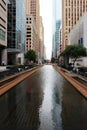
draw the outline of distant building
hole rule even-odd
[[[26,0],[8,0],[8,28],[7,43],[8,60],[8,64],[18,64],[16,63],[23,64],[24,62],[24,54],[25,50],[26,36],[26,9],[25,11],[26,4]]]
[[[44,30],[42,18],[40,15],[40,51],[39,58],[42,63],[44,59]]]
[[[54,58],[58,58],[58,53],[60,52],[61,40],[61,27],[60,29],[61,25],[61,21],[59,20],[57,21],[56,22],[56,26],[55,39],[55,55],[56,57]]]
[[[58,54],[60,50],[59,51],[60,47],[61,42],[60,44],[61,40],[61,35],[60,37],[61,33],[61,28],[60,30],[61,25],[61,21],[59,19],[57,22],[56,20],[56,25],[55,34],[53,36],[53,41],[52,54],[53,52],[52,57],[54,57],[56,60],[58,58]]]
[[[52,39],[52,57],[56,58],[57,54],[56,53],[56,45],[55,41],[57,41],[55,39],[56,35],[55,37],[56,31],[56,25],[57,15],[57,11],[56,13],[58,5],[57,4],[57,0],[53,1],[55,0],[52,0],[53,4],[53,19],[52,23],[53,27],[52,25],[52,32],[53,32],[52,36],[53,34]]]
[[[75,44],[82,45],[87,48],[87,13],[85,13],[79,20],[76,25],[73,26],[73,28],[70,33],[69,38],[69,44]],[[87,57],[82,58],[78,59],[78,61],[79,65],[83,66],[87,66]]]
[[[60,37],[59,34],[60,36],[59,32],[59,29],[61,25],[61,21],[57,19],[60,19],[57,17],[60,17],[60,14],[58,14],[58,10],[60,9],[60,4],[59,6],[58,0],[52,0],[53,4],[53,22],[52,20],[53,23],[52,24],[53,28],[52,26],[53,30],[52,28],[53,35],[52,33],[53,37],[52,42],[52,58],[53,56],[56,60],[58,56],[58,50],[59,52],[58,48],[59,44],[58,46]]]
[[[40,12],[39,5],[39,0],[26,0],[26,15],[32,15],[34,18],[34,22],[35,20],[37,30],[37,34],[36,47],[35,46],[36,50],[35,50],[38,56],[39,53],[40,45],[40,44],[39,40],[40,41],[39,37],[40,39],[40,18],[39,20],[40,16]]]
[[[7,65],[7,0],[0,0],[0,64],[1,66],[3,61],[5,65],[6,63]]]
[[[59,31],[59,38],[57,51],[57,58],[61,56],[60,55],[62,51],[62,26],[60,26]]]
[[[36,48],[37,36],[37,30],[35,21],[33,16],[31,15],[26,15],[26,52],[30,50],[31,49],[33,49],[35,52]]]
[[[55,54],[55,34],[53,34],[52,41],[52,57],[56,57]]]

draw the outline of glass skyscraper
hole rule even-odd
[[[8,64],[14,64],[19,63],[21,64],[23,60],[23,52],[24,54],[26,39],[25,41],[26,37],[26,0],[8,0],[8,31],[7,40],[8,38],[7,42],[8,46],[7,44],[8,50]]]
[[[57,58],[58,54],[57,56],[58,52],[59,50],[60,52],[61,42],[60,29],[61,25],[61,20],[57,20],[56,22],[56,26],[55,39],[55,55],[57,59],[58,57]]]

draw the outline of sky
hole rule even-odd
[[[53,20],[52,22],[53,18],[53,4],[55,3],[52,3],[56,0],[40,0],[40,15],[42,16],[44,29],[44,42],[46,49],[46,53],[47,59],[50,59],[52,54],[52,32],[53,28],[52,30],[53,24],[52,26]],[[59,13],[56,13],[57,17],[57,19],[60,19],[61,17],[61,2],[60,4],[61,0],[57,0],[58,4],[57,2],[58,7],[56,11],[57,12]]]

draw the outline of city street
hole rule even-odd
[[[65,79],[50,65],[45,65],[38,71],[33,74],[28,78],[14,87],[9,91],[1,96],[0,99],[0,130],[87,130],[87,100]]]

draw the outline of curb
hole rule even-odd
[[[31,68],[27,74],[26,73],[24,74],[12,81],[7,83],[6,84],[1,86],[0,89],[0,97],[2,95],[15,86],[27,78],[34,73],[39,70],[42,66],[38,66],[40,67],[36,67],[32,69]]]
[[[64,72],[61,68],[57,66],[53,66],[56,70],[57,71],[67,80],[77,89],[75,90],[79,90],[77,91],[81,93],[79,94],[82,94],[87,100],[87,86],[84,85],[73,78],[72,79],[72,75],[71,77],[70,74],[66,72]]]

